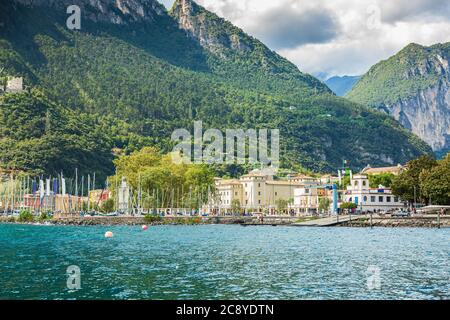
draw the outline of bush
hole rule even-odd
[[[355,203],[349,202],[345,202],[341,204],[340,208],[343,209],[356,209],[358,207]]]
[[[47,211],[42,211],[38,218],[39,221],[44,221],[50,219],[51,217],[48,213]]]
[[[145,223],[150,224],[157,222],[160,222],[162,219],[162,217],[158,215],[152,215],[148,214],[144,216],[144,219]]]
[[[31,212],[27,210],[22,210],[19,215],[18,221],[21,222],[33,222],[34,220],[34,218]]]

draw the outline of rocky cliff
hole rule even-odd
[[[143,0],[14,0],[12,1],[29,7],[48,7],[54,9],[60,9],[64,11],[68,6],[75,5],[80,7],[82,16],[94,22],[110,22],[116,24],[124,24],[131,21],[137,22],[154,20],[156,16],[165,14],[165,9],[160,3],[155,0],[141,1]]]
[[[391,115],[405,127],[423,139],[438,153],[446,153],[450,148],[450,43],[425,47],[415,44],[409,45],[396,55],[374,66],[354,87],[347,97],[354,101],[368,104]]]

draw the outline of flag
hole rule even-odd
[[[35,195],[37,191],[37,185],[36,178],[34,178],[32,184],[32,194]]]
[[[53,190],[54,194],[58,194],[58,179],[54,178],[53,181]]]
[[[61,192],[64,197],[66,194],[66,187],[65,178],[63,178],[62,174],[61,177]]]
[[[41,178],[39,182],[40,200],[41,199],[45,198],[44,197],[44,182]]]
[[[46,196],[50,196],[50,179],[46,179]]]

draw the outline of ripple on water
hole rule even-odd
[[[170,226],[152,227],[149,232],[142,232],[139,227],[112,227],[115,238],[104,239],[105,227],[96,227],[0,225],[0,272],[0,298],[49,299],[446,299],[450,298],[449,277],[450,229],[388,229],[263,227],[245,228],[238,226]],[[81,268],[82,290],[66,289],[66,268],[75,264]],[[368,269],[371,265],[380,269],[381,289],[369,290],[367,286]]]

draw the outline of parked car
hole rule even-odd
[[[394,211],[396,212],[392,213],[391,217],[410,217],[411,215],[411,213],[406,211],[398,210],[400,211]]]

